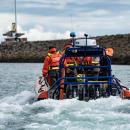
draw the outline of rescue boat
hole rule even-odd
[[[84,36],[86,37],[82,38],[75,38],[75,33],[71,33],[70,36],[72,37],[72,41],[73,47],[67,49],[62,57],[61,56],[58,74],[58,77],[51,87],[48,82],[48,79],[41,76],[37,81],[35,85],[35,89],[36,95],[37,100],[42,100],[50,98],[59,100],[66,99],[76,98],[80,100],[87,101],[94,99],[97,99],[102,97],[105,98],[112,96],[118,96],[122,98],[123,99],[130,99],[130,90],[126,87],[122,85],[119,79],[117,79],[113,74],[112,76],[111,61],[110,56],[114,55],[113,54],[113,50],[112,48],[108,48],[106,49],[96,44],[96,40],[94,39],[88,38],[86,34]],[[64,62],[66,58],[71,57],[72,57],[79,58],[81,59],[81,63],[75,65],[65,66]],[[82,60],[87,57],[92,57],[94,60],[90,63],[84,64]],[[71,75],[66,74],[66,73],[67,68],[68,69],[73,72]]]

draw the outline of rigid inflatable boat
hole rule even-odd
[[[95,39],[87,38],[86,34],[84,38],[75,38],[75,34],[71,32],[70,36],[72,37],[72,41],[73,47],[66,50],[64,54],[61,58],[59,67],[58,76],[56,80],[51,86],[49,85],[47,77],[45,78],[41,76],[37,81],[35,85],[35,89],[36,95],[37,100],[42,100],[50,98],[59,100],[66,99],[76,98],[80,100],[88,101],[93,99],[97,99],[102,97],[106,98],[112,96],[118,96],[122,98],[123,99],[129,99],[130,97],[130,90],[126,87],[122,85],[121,84],[119,79],[117,79],[113,74],[112,76],[111,61],[110,56],[112,52],[112,51],[111,47],[106,49],[98,45],[96,45],[96,41]],[[66,58],[70,57],[68,58],[73,57],[83,59],[87,57],[90,57],[94,59],[92,63],[90,64],[83,64],[83,63],[70,66],[65,66],[64,62]],[[73,73],[70,75],[66,74],[66,69],[70,69]]]

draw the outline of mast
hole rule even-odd
[[[16,34],[17,32],[17,7],[16,0],[14,0],[15,10],[15,22]]]

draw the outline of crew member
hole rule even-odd
[[[83,58],[82,62],[84,66],[85,65],[91,65],[93,60],[94,59],[90,56],[86,56],[88,57]]]
[[[78,63],[79,65],[80,60],[76,57],[66,57],[66,58],[64,62],[65,67],[74,66],[75,64],[75,67]],[[67,76],[68,75],[70,76],[75,75],[75,73],[74,69],[70,68],[66,68],[65,71]],[[65,44],[64,46],[63,55],[64,53],[68,48],[72,48],[72,44],[68,43],[69,44]]]
[[[71,66],[75,66],[79,63],[79,59],[76,57],[66,57],[64,61],[63,60],[64,68],[62,68],[62,78],[63,78],[60,83],[61,88],[60,86],[61,90],[60,91],[60,99],[63,99],[64,97],[64,92],[65,88],[64,83],[64,79],[65,75],[67,77],[75,77],[73,76],[77,75],[77,71],[76,68],[70,68]],[[72,44],[70,43],[68,43],[64,45],[64,49],[62,53],[62,55],[64,55],[66,50],[70,48],[72,48]],[[76,79],[67,79],[68,82],[72,82]]]
[[[59,61],[60,63],[61,54],[56,50],[58,49],[52,46],[50,47],[49,48],[48,53],[46,57],[45,58],[43,67],[42,71],[43,77],[47,78],[47,80],[50,86],[52,86],[52,85],[56,80],[58,77]]]

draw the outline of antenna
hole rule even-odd
[[[86,48],[87,46],[87,40],[88,34],[84,34],[84,35],[86,39]]]
[[[72,22],[72,13],[70,16],[70,25],[71,31],[73,31]]]
[[[75,26],[75,22],[73,22],[74,20],[74,18],[71,12],[70,17],[70,26],[71,32],[74,32],[75,29],[74,24]]]

